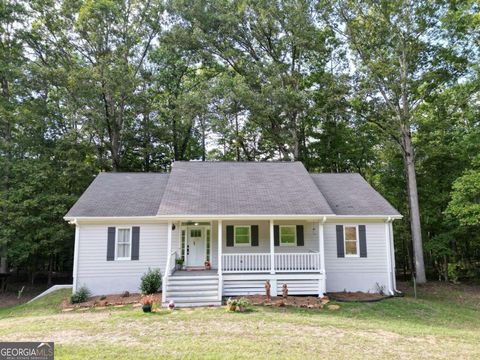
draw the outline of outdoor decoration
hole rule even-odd
[[[288,297],[288,288],[287,284],[283,284],[282,289],[282,295],[284,299],[287,299]]]
[[[142,296],[141,301],[142,306],[142,310],[146,313],[148,313],[152,311],[152,307],[155,301],[155,297],[152,295],[144,295],[146,296]]]
[[[174,302],[175,301],[171,300],[168,305],[168,306],[170,310],[174,310],[175,306]]]
[[[205,261],[204,266],[206,270],[210,270],[211,269],[211,265],[210,261]]]
[[[266,297],[267,301],[270,301],[271,299],[270,291],[271,289],[271,285],[269,281],[270,280],[267,280],[264,285],[265,289]]]

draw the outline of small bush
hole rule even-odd
[[[141,281],[140,289],[143,295],[144,294],[152,294],[157,292],[160,288],[162,284],[162,277],[159,269],[150,269],[142,276]]]
[[[87,287],[83,286],[75,292],[71,297],[71,302],[72,304],[81,303],[87,301],[90,296],[90,292]]]

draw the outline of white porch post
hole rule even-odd
[[[321,276],[319,293],[319,297],[321,297],[325,294],[326,290],[326,279],[325,262],[324,239],[324,224],[326,220],[325,216],[319,223],[318,232],[319,230],[319,246],[320,266]]]
[[[270,263],[271,261],[270,268],[270,272],[271,274],[275,274],[275,266],[274,261],[275,263],[274,244],[274,222],[271,218],[269,225],[270,231]]]
[[[172,238],[172,221],[168,221],[167,226],[167,257],[165,271],[163,278],[162,285],[162,303],[166,305],[166,292],[167,286],[168,276],[172,274],[171,271],[171,266],[170,262],[171,260]]]
[[[167,236],[167,256],[168,254],[167,263],[167,269],[166,273],[168,273],[168,275],[172,275],[172,271],[171,270],[172,266],[171,262],[172,244],[172,221],[169,221],[168,223]]]
[[[218,238],[218,282],[218,299],[221,301],[223,293],[223,289],[222,262],[222,244],[223,242],[222,237],[223,239],[222,232],[223,227],[222,224],[222,220],[218,220],[217,236]]]
[[[270,282],[271,288],[270,292],[272,297],[273,296],[277,296],[277,277],[273,274],[277,273],[275,271],[275,255],[274,250],[275,246],[274,241],[274,220],[271,219],[270,222],[270,260],[271,264],[270,269],[270,274],[274,275],[273,277],[272,275]]]
[[[75,235],[74,252],[73,273],[73,282],[72,293],[75,293],[77,289],[78,260],[79,246],[80,227],[79,227],[78,223],[75,222]]]

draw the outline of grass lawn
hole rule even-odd
[[[224,358],[231,359],[294,358],[357,359],[361,358],[410,359],[480,359],[480,287],[442,284],[430,284],[419,289],[419,297],[416,301],[408,291],[407,297],[391,299],[375,303],[341,303],[338,311],[254,307],[249,313],[229,313],[223,308],[184,309],[173,311],[163,310],[159,313],[143,314],[140,309],[129,306],[124,308],[80,311],[62,313],[59,305],[68,292],[59,291],[33,303],[0,309],[0,340],[5,341],[55,341],[56,359],[101,359]]]

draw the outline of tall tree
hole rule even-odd
[[[232,2],[216,1],[174,1],[174,10],[193,27],[202,45],[222,64],[234,72],[245,85],[243,92],[237,92],[238,100],[249,113],[248,119],[262,130],[260,143],[269,155],[273,149],[276,158],[291,160],[302,160],[305,156],[305,145],[308,140],[307,130],[309,118],[309,112],[312,105],[312,89],[316,86],[306,80],[315,65],[317,71],[328,63],[333,45],[333,37],[329,30],[318,26],[315,12],[311,1],[301,0],[279,2],[270,0],[255,1],[241,0]]]
[[[325,18],[348,43],[359,79],[359,94],[362,100],[373,107],[375,111],[367,120],[375,124],[397,143],[402,154],[406,179],[412,239],[414,250],[416,276],[419,283],[426,282],[415,162],[415,151],[412,139],[412,132],[417,124],[418,108],[428,96],[443,89],[445,85],[452,81],[462,72],[464,63],[458,59],[443,39],[439,19],[443,8],[441,3],[426,0],[378,1],[368,0],[360,2],[349,0],[341,0],[323,4],[321,10],[325,13]],[[331,13],[336,14],[333,19]]]

